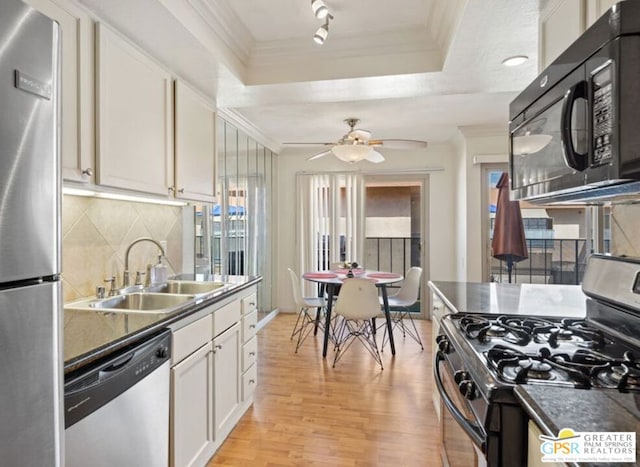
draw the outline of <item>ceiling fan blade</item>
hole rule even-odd
[[[369,130],[359,129],[354,129],[348,133],[348,137],[351,139],[357,139],[363,141],[368,141],[371,137],[371,133]]]
[[[316,154],[312,156],[307,159],[309,161],[313,160],[332,154],[332,151],[330,150],[326,151],[324,151]]]
[[[313,146],[332,145],[336,143],[331,142],[284,142],[281,144],[286,145],[298,145],[296,146],[305,145],[315,145]]]
[[[385,160],[384,156],[380,153],[374,150],[372,150],[365,159],[373,163],[379,163],[384,161]]]
[[[395,149],[418,149],[427,147],[427,142],[418,140],[398,139],[385,139],[381,140],[371,140],[367,143],[372,146],[381,146],[386,148]]]

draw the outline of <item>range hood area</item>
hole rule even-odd
[[[640,133],[637,128],[640,117],[640,13],[640,2],[623,1],[614,5],[578,38],[511,102],[509,112],[511,198],[539,204],[586,204],[627,203],[640,201]],[[522,144],[524,139],[537,144]]]
[[[547,196],[542,196],[527,200],[529,203],[543,205],[573,205],[577,204],[592,205],[615,204],[633,204],[640,203],[640,181],[630,181],[622,180],[618,183],[601,186],[585,186],[584,189],[564,192],[556,192],[552,193]]]

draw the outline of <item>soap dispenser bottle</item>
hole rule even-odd
[[[167,266],[163,262],[163,256],[158,254],[158,262],[152,269],[152,276],[156,283],[162,283],[167,282],[168,278],[168,270]]]

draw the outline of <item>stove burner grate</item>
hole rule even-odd
[[[526,346],[531,343],[545,344],[553,348],[559,348],[561,344],[569,344],[592,349],[600,349],[604,347],[606,342],[602,331],[594,329],[583,319],[563,319],[558,322],[553,322],[543,318],[509,316],[503,315],[495,317],[490,317],[467,315],[459,319],[459,326],[467,338],[485,343],[495,340],[501,340],[507,343],[522,346]]]
[[[565,365],[563,359],[558,356],[553,355],[549,349],[544,348],[537,354],[530,354],[524,353],[517,349],[498,344],[489,349],[485,354],[488,364],[503,378],[510,382],[519,384],[528,382],[553,380],[567,382],[578,388],[591,388],[590,376],[584,372],[570,365]]]

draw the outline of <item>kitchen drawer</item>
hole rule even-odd
[[[224,306],[213,313],[213,318],[214,322],[213,327],[214,335],[217,336],[241,320],[241,305],[239,300],[237,300]]]
[[[253,311],[253,312],[249,314],[242,317],[242,342],[247,342],[254,337],[256,333],[257,319],[257,311]]]
[[[242,370],[244,372],[252,365],[256,362],[257,358],[257,350],[258,352],[257,343],[257,337],[255,336],[243,345]]]
[[[257,364],[253,364],[242,376],[242,398],[244,402],[252,396],[254,391],[257,384]]]
[[[258,294],[254,293],[246,297],[241,300],[242,304],[242,311],[243,315],[249,314],[257,310],[257,295]]]
[[[208,315],[172,333],[172,365],[176,364],[208,342],[213,338],[212,325],[212,316]]]

